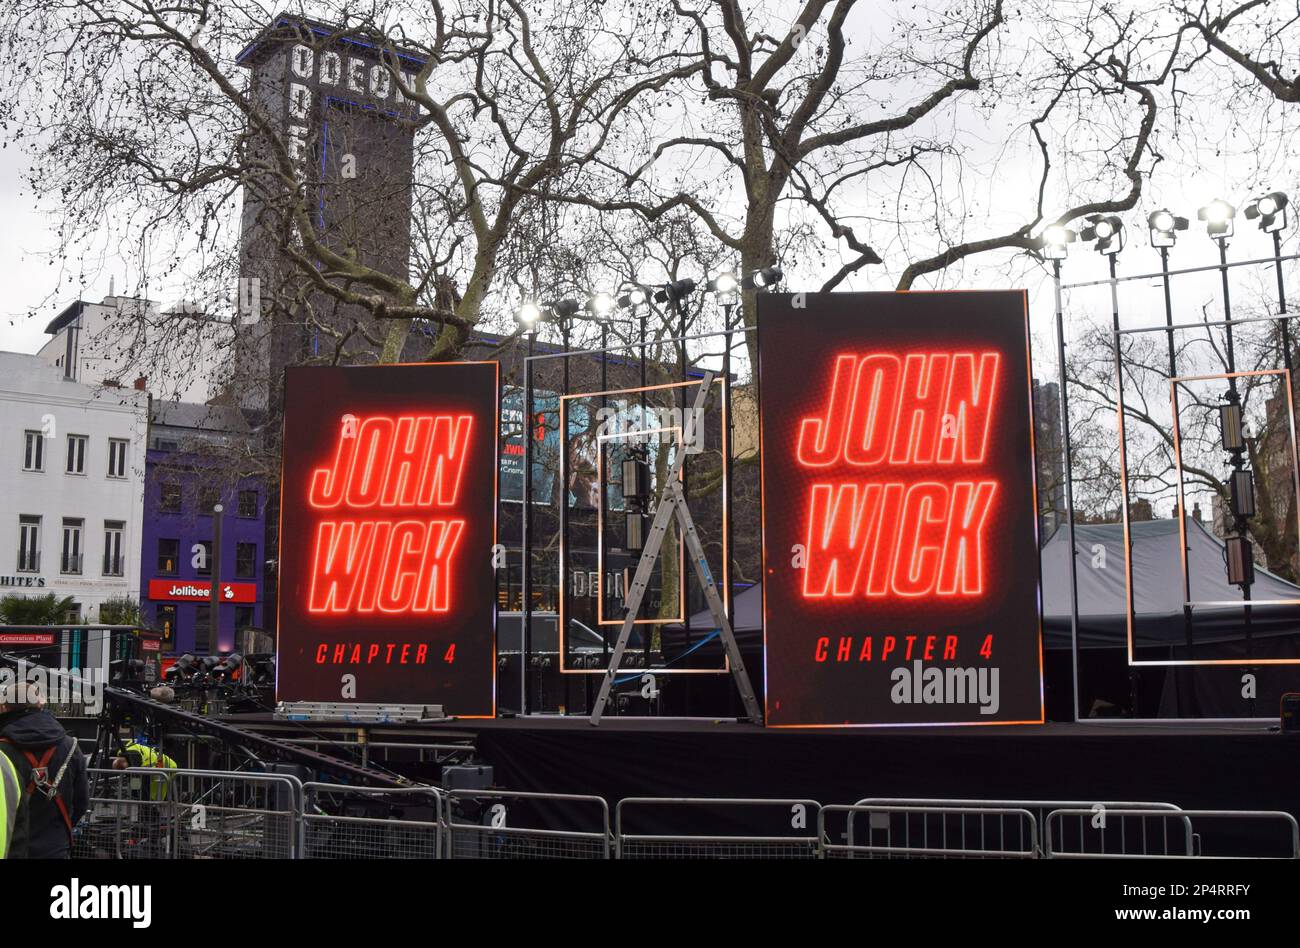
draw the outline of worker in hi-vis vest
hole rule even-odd
[[[113,769],[121,770],[133,768],[177,769],[176,761],[148,746],[129,739],[121,746],[112,762]],[[150,779],[149,799],[153,801],[166,800],[169,788],[169,779]]]
[[[6,754],[0,752],[0,859],[24,857],[27,836],[26,825],[28,810],[21,779],[15,766]]]

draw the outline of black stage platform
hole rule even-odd
[[[865,797],[1012,799],[1170,802],[1182,807],[1285,810],[1300,818],[1300,736],[1284,736],[1265,724],[1050,724],[1034,726],[809,729],[766,729],[734,722],[610,717],[594,728],[583,717],[454,721],[442,726],[421,725],[421,731],[472,738],[482,760],[494,766],[497,785],[513,790],[595,794],[611,803],[630,796],[746,797],[812,799],[824,804],[852,803]]]

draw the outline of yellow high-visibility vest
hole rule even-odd
[[[125,745],[124,752],[129,754],[134,752],[139,755],[142,767],[166,769],[175,769],[179,766],[172,758],[160,753],[149,747],[133,741]],[[166,800],[169,781],[161,779],[150,779],[149,795],[151,800]]]
[[[17,820],[18,810],[23,800],[23,789],[17,769],[6,753],[0,752],[0,859],[8,858],[13,834]]]

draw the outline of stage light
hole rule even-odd
[[[1176,243],[1176,232],[1188,230],[1189,226],[1188,218],[1176,216],[1166,209],[1160,209],[1151,213],[1148,218],[1150,242],[1153,247],[1171,247]]]
[[[615,309],[615,299],[611,294],[604,292],[599,292],[592,295],[586,303],[586,310],[598,318],[605,318]]]
[[[1230,497],[1232,513],[1235,517],[1248,519],[1255,516],[1256,511],[1252,472],[1248,469],[1242,469],[1233,472],[1230,479]]]
[[[534,330],[536,326],[543,319],[543,313],[541,309],[535,302],[525,301],[520,307],[516,314],[516,322],[524,329],[529,331]]]
[[[1077,238],[1077,234],[1069,228],[1060,224],[1053,224],[1044,229],[1039,239],[1039,245],[1044,257],[1055,260],[1064,259],[1068,251],[1068,244],[1074,242]]]
[[[630,551],[638,551],[643,549],[645,544],[645,516],[638,512],[628,512],[625,517],[626,531],[625,550]]]
[[[1219,407],[1222,443],[1224,450],[1230,452],[1244,451],[1245,447],[1242,414],[1240,403],[1229,401]]]
[[[558,318],[562,319],[566,319],[577,314],[582,307],[578,301],[573,299],[564,299],[547,304],[547,309]]]
[[[638,285],[632,285],[621,295],[617,298],[617,306],[621,309],[633,309],[645,305],[649,298],[649,295],[645,288]]]
[[[1252,547],[1248,538],[1244,536],[1230,536],[1225,539],[1225,554],[1228,578],[1230,585],[1247,586],[1253,584],[1254,574],[1254,567]]]
[[[683,279],[664,284],[655,292],[654,298],[657,302],[664,303],[671,301],[677,302],[689,296],[696,288],[696,281],[689,279]]]
[[[650,495],[650,476],[649,465],[643,457],[633,456],[623,459],[621,469],[622,479],[621,490],[623,497],[628,500],[639,502],[648,499]]]
[[[1236,209],[1225,201],[1221,199],[1216,199],[1198,210],[1198,220],[1206,222],[1207,234],[1215,240],[1224,240],[1233,235],[1234,227],[1233,223],[1236,213]]]
[[[1288,196],[1281,192],[1272,192],[1252,202],[1246,207],[1244,214],[1247,219],[1259,219],[1259,228],[1266,233],[1271,233],[1282,230],[1288,223],[1287,207],[1289,203]]]
[[[725,305],[734,304],[738,298],[739,282],[734,274],[730,272],[723,272],[709,280],[706,288],[708,292],[715,294],[719,303]]]
[[[1117,216],[1090,215],[1087,219],[1090,225],[1082,229],[1079,236],[1083,241],[1096,243],[1096,250],[1104,255],[1113,256],[1123,249],[1125,241],[1125,234],[1122,222]]]
[[[774,265],[756,270],[747,275],[743,281],[743,286],[747,289],[754,289],[767,290],[781,282],[784,276],[782,269],[778,266]]]

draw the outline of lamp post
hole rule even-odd
[[[1234,233],[1235,208],[1222,199],[1217,199],[1198,211],[1198,219],[1206,223],[1207,234],[1218,244],[1225,322],[1225,345],[1229,386],[1220,410],[1224,449],[1229,453],[1231,466],[1229,506],[1233,521],[1234,535],[1225,538],[1229,583],[1240,586],[1244,603],[1243,629],[1247,657],[1252,653],[1252,629],[1251,586],[1253,582],[1253,553],[1248,531],[1249,512],[1253,514],[1253,495],[1247,504],[1240,493],[1240,485],[1250,483],[1250,474],[1245,465],[1244,413],[1236,378],[1235,352],[1226,249],[1228,240]],[[1249,716],[1254,716],[1254,698],[1248,700]]]
[[[724,350],[722,363],[723,393],[722,415],[727,429],[723,432],[726,449],[723,456],[723,466],[725,493],[724,500],[725,521],[723,533],[726,583],[723,593],[725,612],[729,619],[734,621],[733,595],[734,518],[731,501],[733,466],[733,455],[731,435],[732,417],[731,376],[731,351],[733,342],[732,323],[732,313],[739,301],[739,283],[733,273],[723,272],[709,281],[708,290],[713,293],[724,314]]]
[[[1046,228],[1040,238],[1040,246],[1044,257],[1052,261],[1055,311],[1058,351],[1059,406],[1066,495],[1066,522],[1069,547],[1069,578],[1071,614],[1072,672],[1073,691],[1072,700],[1073,720],[1079,721],[1079,653],[1078,630],[1077,551],[1071,461],[1072,456],[1069,420],[1066,356],[1061,280],[1061,262],[1068,254],[1068,245],[1077,239],[1077,234],[1063,225],[1055,224]]]
[[[1178,232],[1189,230],[1188,218],[1176,216],[1166,209],[1153,211],[1148,217],[1150,243],[1160,252],[1166,323],[1168,374],[1171,380],[1177,377],[1176,350],[1174,338],[1171,285],[1169,267],[1169,250],[1176,242]],[[1190,573],[1185,568],[1183,578],[1183,595],[1184,637],[1187,660],[1192,659],[1194,646],[1193,614],[1190,604]],[[1179,677],[1181,686],[1177,689],[1180,717],[1185,697],[1189,697],[1194,684],[1194,677],[1184,671]],[[1179,524],[1182,547],[1182,557],[1184,564],[1190,560],[1187,542],[1187,526],[1185,521]],[[1179,403],[1177,390],[1171,383],[1171,403],[1176,425],[1179,417]]]
[[[533,429],[533,392],[532,361],[539,324],[544,321],[544,314],[536,302],[526,301],[516,315],[517,323],[528,335],[527,357],[524,364],[524,405],[522,433],[524,445],[523,500],[523,515],[521,519],[521,634],[519,658],[520,664],[520,715],[527,715],[529,694],[527,668],[527,657],[531,652],[532,584],[531,546],[532,534],[532,451]]]

